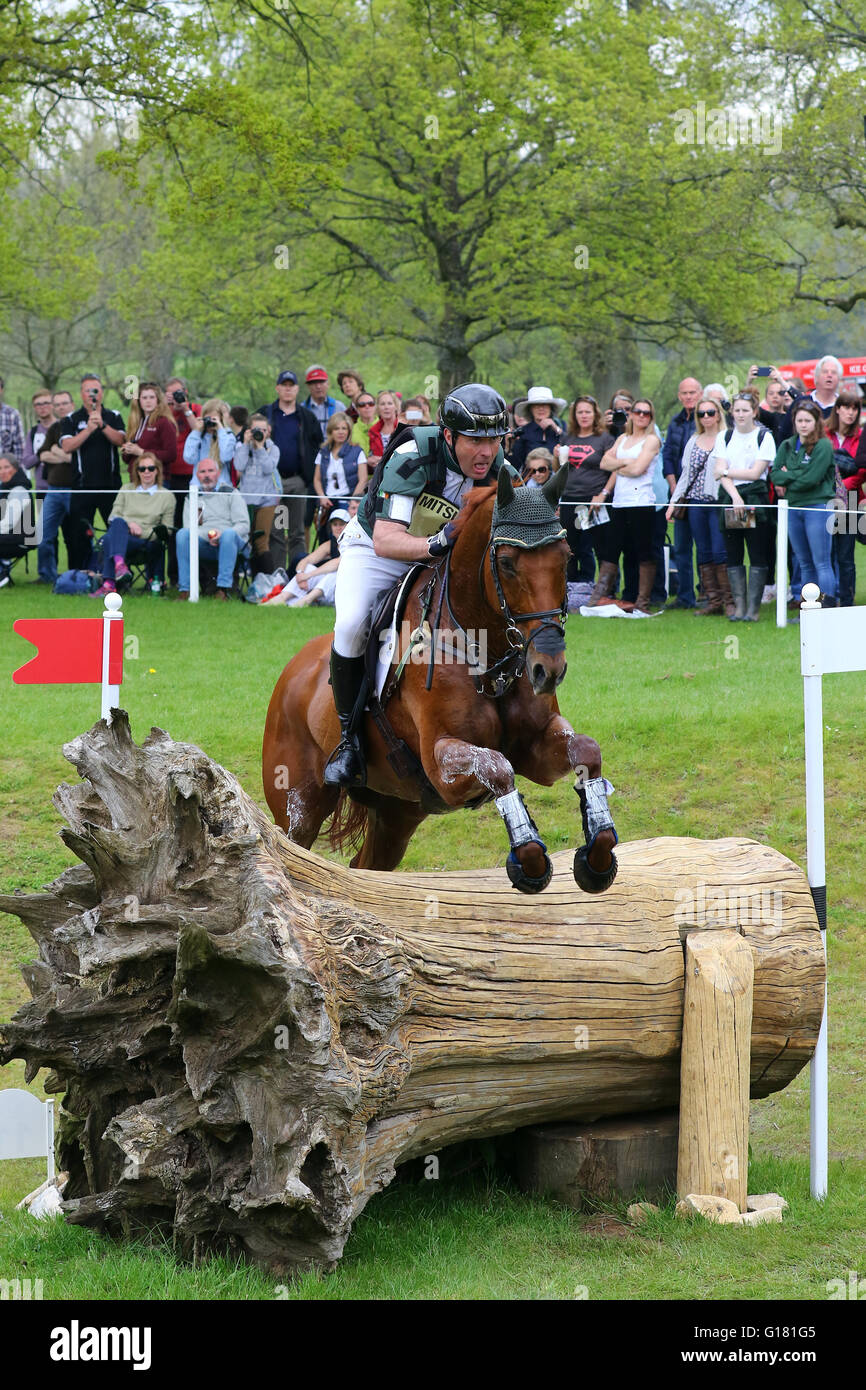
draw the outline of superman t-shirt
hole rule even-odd
[[[599,435],[581,436],[567,436],[560,447],[561,466],[569,467],[569,477],[561,501],[586,504],[605,487],[612,475],[599,467],[601,458],[615,443],[613,436],[606,432]]]

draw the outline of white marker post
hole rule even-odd
[[[101,718],[111,723],[110,709],[120,707],[120,685],[109,685],[110,646],[111,642],[111,622],[122,621],[122,596],[115,592],[106,595],[104,599],[103,628],[101,694]]]
[[[829,673],[866,670],[866,607],[821,609],[819,587],[811,583],[804,586],[800,625],[801,671],[804,682],[807,864],[808,879],[814,902],[826,958],[826,890],[824,809],[822,676]],[[810,1068],[810,1120],[811,1190],[813,1197],[821,1199],[826,1195],[828,1182],[828,1066],[827,989],[825,984],[824,1011],[819,1037]]]
[[[788,557],[788,513],[789,505],[786,499],[779,499],[777,515],[776,595],[776,627],[784,628],[787,624]]]
[[[197,481],[194,476],[190,483],[189,492],[189,537],[190,583],[189,602],[198,602],[200,597],[199,578],[199,543],[198,536],[199,514],[199,497],[200,489]]]

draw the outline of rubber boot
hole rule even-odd
[[[749,571],[748,584],[748,603],[746,615],[743,621],[758,622],[760,618],[760,610],[763,592],[768,572],[768,568],[752,566]]]
[[[729,620],[734,621],[744,620],[746,613],[746,569],[744,565],[727,566],[727,575],[736,610]]]
[[[821,608],[834,608],[839,606],[839,601],[837,596],[830,596],[822,593],[821,598]]]
[[[599,574],[586,606],[597,606],[602,599],[612,596],[619,577],[619,565],[611,562],[601,562],[599,569]]]
[[[639,589],[635,605],[636,610],[648,615],[650,611],[651,601],[651,594],[657,568],[656,562],[640,562],[639,569]]]
[[[717,567],[711,564],[706,564],[699,567],[702,586],[707,599],[706,606],[696,610],[696,616],[707,616],[720,614],[724,612],[724,606],[717,578]]]
[[[330,671],[334,700],[340,723],[342,739],[325,766],[323,778],[325,784],[360,788],[366,784],[366,766],[362,742],[356,726],[360,726],[363,712],[357,708],[365,674],[365,656],[344,658],[332,648]]]

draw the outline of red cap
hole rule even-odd
[[[307,383],[318,381],[328,381],[328,372],[322,367],[315,366],[309,369],[306,374],[305,379]]]

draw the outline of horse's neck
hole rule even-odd
[[[484,588],[485,568],[489,563],[487,551],[490,540],[492,508],[483,504],[470,519],[453,549],[450,568],[449,595],[453,615],[464,629],[486,629],[491,637],[501,628],[504,636],[504,621],[498,607],[491,607]]]

